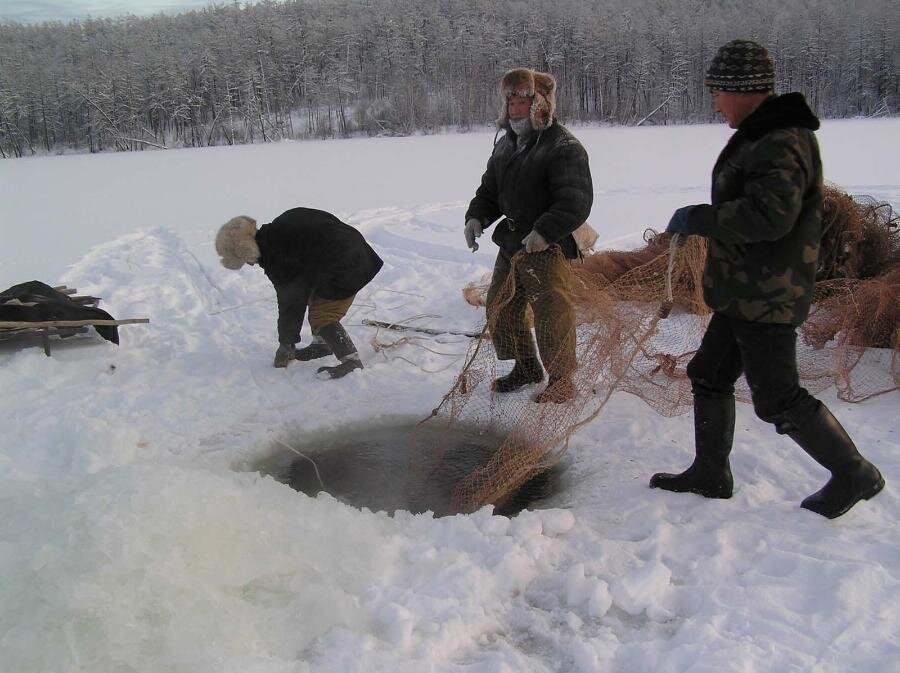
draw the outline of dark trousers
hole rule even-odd
[[[791,325],[745,321],[714,313],[697,352],[687,366],[687,371],[695,398],[720,399],[734,397],[734,384],[743,372],[749,385],[755,412],[759,418],[774,425],[781,435],[803,426],[821,404],[800,385],[796,359],[796,328]]]

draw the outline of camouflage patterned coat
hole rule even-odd
[[[713,170],[712,204],[695,206],[689,213],[686,225],[690,233],[709,237],[708,256],[703,280],[705,301],[714,310],[735,318],[758,322],[799,325],[806,319],[811,305],[822,230],[823,179],[819,149],[814,133],[820,124],[798,92],[768,98],[742,122],[720,155]]]

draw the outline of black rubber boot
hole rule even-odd
[[[295,359],[302,361],[308,361],[325,357],[332,354],[332,350],[320,336],[314,336],[313,341],[307,346],[296,350]]]
[[[540,364],[534,357],[521,360],[517,360],[513,368],[509,374],[495,379],[492,385],[492,390],[499,393],[505,393],[512,392],[527,385],[538,383],[543,380],[543,371]]]
[[[733,495],[733,479],[729,463],[729,455],[732,447],[735,419],[735,404],[733,398],[712,398],[694,397],[695,450],[696,454],[692,464],[685,472],[678,474],[658,473],[653,475],[649,484],[651,488],[659,488],[675,492],[692,492],[708,498],[728,499]]]
[[[319,335],[330,350],[340,361],[339,365],[330,367],[326,366],[317,369],[317,374],[323,374],[333,379],[340,378],[354,370],[363,368],[355,345],[347,332],[339,322],[334,322],[319,329]]]
[[[862,499],[870,499],[883,489],[885,482],[878,469],[871,463],[862,457],[845,430],[824,404],[820,404],[815,414],[799,428],[790,429],[787,434],[817,462],[831,472],[832,476],[823,488],[802,501],[800,506],[830,519],[841,516]]]

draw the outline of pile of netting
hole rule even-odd
[[[487,324],[481,338],[474,339],[457,381],[424,424],[431,428],[462,423],[477,430],[505,436],[505,440],[489,462],[457,483],[449,510],[469,513],[486,504],[499,505],[527,481],[551,467],[565,452],[570,436],[597,416],[613,393],[623,391],[637,395],[662,416],[675,416],[691,409],[692,398],[685,368],[699,344],[711,314],[702,299],[702,276],[706,252],[705,238],[693,236],[674,243],[669,235],[646,231],[644,248],[632,251],[602,251],[571,265],[571,293],[576,315],[576,368],[571,376],[576,395],[561,403],[536,403],[536,397],[548,381],[503,394],[492,392],[491,381],[509,371],[511,362],[498,362]],[[856,402],[900,388],[900,235],[898,219],[890,205],[864,197],[855,199],[834,188],[826,188],[824,218],[827,232],[823,238],[813,311],[798,333],[798,363],[802,384],[814,394],[834,384],[841,399]],[[410,470],[429,472],[439,466],[445,448],[432,440],[415,445]],[[463,291],[468,302],[483,306],[487,285],[470,285]],[[514,273],[494,301],[503,302],[511,296]],[[738,400],[750,402],[749,390],[742,377],[737,392]],[[494,334],[502,334],[504,326],[493,324]],[[554,363],[543,363],[550,372]]]

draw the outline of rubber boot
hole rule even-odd
[[[536,358],[533,357],[522,360],[516,360],[514,367],[509,374],[495,379],[492,385],[492,390],[498,393],[506,393],[515,391],[527,385],[538,383],[543,380],[543,372],[540,364]]]
[[[729,463],[729,455],[732,447],[735,419],[735,407],[734,398],[705,398],[694,396],[695,458],[692,464],[686,471],[679,474],[658,473],[653,475],[649,484],[651,488],[659,488],[675,492],[692,492],[708,498],[728,499],[733,495],[733,479]]]
[[[340,361],[339,365],[329,367],[325,366],[318,368],[317,374],[323,374],[333,379],[340,378],[354,370],[363,368],[355,345],[347,332],[339,322],[334,322],[319,329],[319,335],[330,350]]]
[[[332,350],[320,336],[314,336],[312,342],[307,346],[296,350],[295,359],[302,361],[308,361],[325,357],[332,354]]]
[[[820,404],[813,416],[800,427],[788,430],[787,434],[817,462],[831,472],[832,476],[823,488],[802,501],[800,506],[830,519],[841,516],[862,499],[870,499],[883,489],[885,482],[878,469],[860,454],[845,430],[824,404]]]

